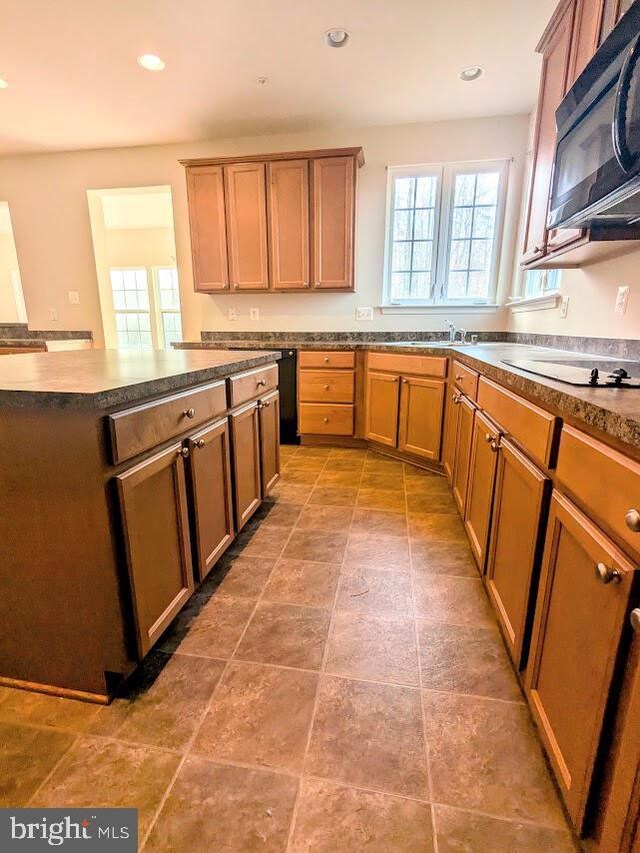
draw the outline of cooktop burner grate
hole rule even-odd
[[[640,388],[640,362],[597,358],[591,359],[560,359],[553,361],[548,361],[540,359],[523,359],[503,360],[504,363],[530,373],[574,385],[607,388]]]

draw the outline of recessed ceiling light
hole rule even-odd
[[[470,82],[474,81],[478,79],[482,76],[484,72],[483,68],[477,65],[472,65],[474,66],[469,66],[462,69],[459,75],[460,79],[464,82]]]
[[[268,78],[264,76],[263,76],[256,78],[256,84],[261,87],[265,86],[268,82]]]
[[[325,31],[325,38],[328,45],[334,48],[340,48],[346,45],[350,37],[350,33],[342,28],[333,28]]]
[[[9,85],[7,81],[1,78],[0,79],[0,89],[4,89],[8,88],[8,84]]]
[[[147,53],[138,57],[137,61],[140,66],[151,71],[162,71],[165,67],[165,63],[158,55]]]

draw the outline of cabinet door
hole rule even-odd
[[[143,658],[190,596],[194,587],[190,548],[183,448],[178,443],[139,464],[116,478],[120,504],[139,656]]]
[[[190,477],[197,562],[199,579],[204,579],[232,541],[234,537],[228,419],[226,418],[193,435],[189,440],[190,454]]]
[[[367,371],[366,378],[366,438],[391,447],[397,447],[399,404],[399,391],[400,387],[398,375]]]
[[[403,377],[401,383],[399,440],[398,445],[399,449],[430,460],[439,461],[441,445],[444,399],[446,384],[444,380],[434,380],[411,377]]]
[[[536,611],[530,659],[526,677],[526,693],[576,832],[581,832],[614,671],[630,596],[634,567],[603,533],[563,496],[553,492]]]
[[[187,168],[187,185],[194,283],[194,290],[201,292],[208,292],[229,289],[223,171],[221,166],[194,166]]]
[[[269,288],[265,179],[265,163],[249,163],[247,164],[235,164],[224,167],[226,211],[229,248],[229,273],[233,289],[264,290]]]
[[[556,18],[554,26],[543,50],[543,63],[538,105],[537,121],[525,238],[523,262],[530,261],[544,254],[547,237],[546,229],[556,137],[555,113],[565,93],[571,42],[574,6],[572,2],[566,2]]]
[[[236,528],[239,532],[260,505],[262,499],[260,453],[259,410],[256,401],[230,415],[232,447],[232,459]]]
[[[568,79],[567,84],[567,90],[571,87],[577,78],[584,69],[597,50],[603,19],[605,0],[576,0],[575,9],[573,37]]]
[[[447,390],[447,396],[444,427],[443,444],[443,454],[442,456],[444,469],[447,477],[451,482],[453,475],[458,428],[459,424],[460,404],[461,394],[451,386]]]
[[[315,289],[354,290],[353,271],[353,258],[355,203],[355,163],[353,157],[319,158],[312,161],[312,258],[313,281]]]
[[[468,480],[475,408],[474,404],[466,397],[462,395],[460,399],[458,430],[457,428],[452,483],[452,492],[460,513],[464,519],[465,512]]]
[[[309,287],[310,279],[309,273],[310,255],[309,230],[309,164],[307,160],[293,160],[291,161],[276,161],[268,164],[269,210],[269,255],[272,287],[277,290],[303,289]]]
[[[261,399],[259,406],[261,479],[262,497],[267,495],[280,477],[280,421],[279,392],[275,391]]]
[[[483,414],[477,411],[474,419],[465,516],[465,526],[473,554],[481,573],[484,569],[491,518],[498,448],[500,436],[496,428]]]
[[[486,577],[487,590],[499,620],[506,643],[516,667],[521,670],[525,662],[531,625],[532,607],[537,589],[541,536],[548,500],[550,480],[507,440],[502,437],[499,448],[490,545]]]

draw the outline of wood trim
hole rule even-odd
[[[536,52],[541,54],[545,52],[563,18],[564,15],[568,8],[575,3],[575,0],[560,0],[535,49]]]
[[[45,694],[48,695],[82,701],[93,704],[108,705],[110,701],[110,697],[106,695],[87,692],[40,683],[27,681],[0,676],[0,686],[10,688]]]
[[[241,156],[231,156],[207,158],[179,159],[178,162],[184,166],[223,165],[239,163],[249,163],[267,161],[296,160],[303,159],[315,159],[352,156],[360,169],[365,163],[362,146],[353,147],[330,149],[319,149],[263,154],[253,154]]]

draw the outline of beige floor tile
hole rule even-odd
[[[406,504],[405,493],[401,491],[365,488],[361,488],[358,493],[357,504],[358,508],[364,508],[379,509],[398,512],[406,512]]]
[[[309,504],[304,507],[296,524],[296,530],[303,530],[307,529],[318,530],[326,532],[341,531],[346,531],[350,528],[353,516],[353,511],[350,507],[332,506],[318,506]]]
[[[280,480],[275,485],[267,497],[267,502],[285,502],[293,504],[303,504],[307,502],[313,490],[313,485],[284,482]]]
[[[495,625],[495,620],[482,586],[482,582],[478,579],[443,576],[417,575],[413,574],[413,582],[416,616],[430,620],[462,625],[472,625],[488,627]]]
[[[408,477],[405,473],[405,486],[407,494],[417,496],[423,495],[425,496],[432,495],[451,496],[451,489],[448,480],[443,477],[434,476],[416,477]]]
[[[381,473],[371,469],[365,468],[360,483],[360,488],[380,489],[388,491],[396,491],[405,492],[405,481],[402,472],[388,473]]]
[[[340,563],[327,563],[285,559],[281,559],[277,564],[266,587],[264,595],[266,599],[311,607],[319,607],[328,608],[333,605],[340,571]]]
[[[260,596],[275,565],[277,556],[261,556],[244,552],[226,555],[214,570],[219,583],[218,594],[256,600]],[[276,534],[279,541],[278,556],[284,546],[288,533],[283,533],[276,528],[272,528],[270,532]]]
[[[476,695],[519,702],[524,700],[497,628],[486,628],[470,627],[418,620],[418,636],[423,687],[429,689]]]
[[[276,502],[265,502],[259,511],[259,523],[261,528],[267,528],[274,527],[284,529],[291,529],[295,524],[298,519],[303,508],[303,504],[291,504],[281,501]]]
[[[198,732],[193,748],[194,753],[213,759],[221,759],[234,763],[259,765],[297,772],[301,771],[310,728],[317,687],[318,675],[312,673],[241,662],[232,662],[227,670],[216,691],[204,722]]]
[[[411,568],[416,574],[435,575],[448,575],[475,579],[479,576],[476,564],[467,545],[463,543],[434,542],[418,540],[413,540],[411,544]]]
[[[407,498],[408,510],[410,514],[429,514],[433,513],[453,515],[458,516],[457,508],[454,500],[451,494],[428,493],[412,492],[407,491]]]
[[[330,454],[332,459],[340,458],[355,459],[365,459],[368,453],[367,449],[363,448],[333,447]]]
[[[351,611],[338,611],[335,615],[329,641],[326,665],[327,672],[352,678],[419,686],[418,665],[416,650],[415,627],[413,618],[398,618],[391,620],[371,614],[359,614],[355,620]]]
[[[109,706],[101,708],[88,729],[91,733],[115,737],[122,740],[178,750],[183,750],[199,724],[214,689],[220,678],[225,665],[223,661],[177,654],[169,656],[161,652],[153,652]]]
[[[348,539],[345,555],[345,565],[350,569],[358,567],[394,570],[407,570],[410,564],[409,557],[409,540],[405,537],[397,537],[371,536],[365,533],[357,534],[351,533]]]
[[[354,515],[352,533],[365,533],[371,536],[407,536],[407,521],[405,512],[392,512],[384,510],[368,509],[357,507]]]
[[[251,598],[228,597],[217,590],[212,596],[198,607],[188,607],[180,614],[159,643],[158,648],[168,652],[178,651],[183,653],[225,660],[231,656],[255,607],[255,600]]]
[[[422,718],[419,691],[406,687],[374,684],[323,675],[320,687],[319,700],[305,767],[307,773],[346,783],[370,788],[389,793],[403,794],[425,800],[428,794]]]
[[[318,670],[322,662],[330,621],[330,612],[324,609],[303,607],[275,602],[261,602],[252,618],[236,653],[238,659],[255,662],[266,663],[303,669]]]
[[[335,486],[339,487],[356,488],[359,486],[361,478],[361,470],[348,470],[325,470],[319,475],[316,485],[323,488]]]
[[[411,538],[417,540],[440,541],[466,543],[466,538],[463,525],[457,514],[445,513],[413,514],[409,513],[409,534]]]
[[[257,769],[218,765],[203,758],[192,756],[183,765],[149,837],[145,850],[172,853],[176,851],[239,851],[263,851],[267,853],[281,853],[286,847],[298,786],[298,779],[289,775]]]
[[[347,539],[346,533],[340,532],[324,532],[316,530],[294,530],[282,555],[286,559],[296,559],[309,561],[338,563],[342,561]]]
[[[470,853],[577,853],[578,848],[574,844],[568,831],[540,826],[535,824],[496,819],[486,816],[444,806],[435,806],[434,809],[439,853],[459,853],[464,850]]]
[[[0,807],[24,807],[73,742],[75,735],[68,731],[35,728],[8,723],[0,722]]]
[[[357,568],[352,571],[345,570],[341,575],[336,602],[336,609],[357,613],[371,613],[391,617],[413,615],[410,577],[408,573],[364,568]]]
[[[365,461],[365,470],[370,472],[374,471],[385,474],[390,473],[402,474],[404,470],[403,462],[369,452]]]
[[[310,505],[342,506],[344,507],[355,506],[358,493],[358,489],[354,488],[337,486],[318,486],[314,488],[308,502]]]
[[[527,709],[521,704],[443,693],[424,691],[423,696],[434,798],[440,804],[475,810],[499,817],[529,820],[549,825],[563,826],[562,813],[538,744],[535,738]]]
[[[313,485],[317,480],[321,469],[307,469],[291,468],[289,464],[281,471],[281,482],[286,484],[309,485]]]
[[[293,837],[290,849],[293,853],[337,853],[341,851],[376,853],[430,853],[433,849],[431,812],[428,804],[389,795],[369,792],[322,780],[304,778]]]
[[[257,521],[251,522],[237,535],[228,552],[230,557],[240,554],[245,557],[257,557],[261,559],[274,559],[279,556],[285,541],[282,532],[279,528],[263,526]]]
[[[4,700],[0,705],[0,722],[49,726],[75,732],[83,732],[98,712],[100,706],[88,703],[65,698],[22,690],[14,689],[8,690]]]
[[[356,457],[331,457],[327,462],[324,470],[325,472],[334,471],[353,471],[358,474],[362,472],[365,462],[364,458]]]
[[[332,455],[333,451],[331,447],[326,447],[306,445],[300,445],[297,450],[297,456],[308,458],[314,457],[315,458],[322,458],[327,459]]]

